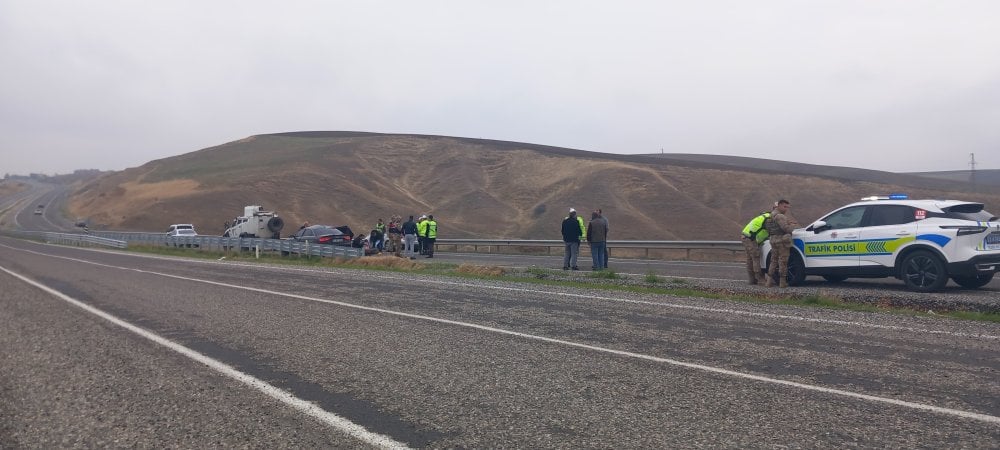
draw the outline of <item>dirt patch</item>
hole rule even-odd
[[[482,266],[467,264],[462,264],[456,268],[456,272],[466,274],[481,276],[503,276],[506,272],[504,268],[495,266]]]
[[[6,196],[14,194],[22,191],[26,189],[27,185],[23,183],[13,181],[5,180],[0,182],[0,196]]]
[[[344,263],[357,266],[390,268],[400,270],[415,270],[422,269],[426,267],[423,263],[400,257],[382,255],[384,256],[374,256],[345,260],[341,259],[336,262],[343,265]]]

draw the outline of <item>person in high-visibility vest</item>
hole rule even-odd
[[[743,229],[741,235],[741,240],[747,256],[746,266],[750,285],[761,285],[765,284],[765,276],[762,271],[760,263],[761,255],[761,245],[768,237],[768,232],[765,226],[765,221],[771,216],[771,212],[763,212],[752,219]]]
[[[426,228],[427,219],[427,215],[422,215],[419,219],[417,223],[417,233],[418,239],[420,246],[420,255],[426,255],[426,234],[427,226]]]
[[[427,220],[425,223],[425,233],[427,245],[427,258],[433,258],[434,250],[434,245],[436,240],[437,234],[437,223],[434,219],[434,215],[429,215]]]

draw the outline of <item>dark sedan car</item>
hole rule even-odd
[[[334,227],[323,225],[313,225],[299,229],[290,239],[299,242],[306,242],[320,244],[350,246],[354,236],[352,230],[347,226]]]

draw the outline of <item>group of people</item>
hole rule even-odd
[[[607,238],[609,230],[608,220],[604,216],[600,208],[592,212],[590,222],[585,225],[583,217],[579,216],[575,208],[569,208],[569,214],[562,222],[562,235],[565,246],[565,252],[563,270],[580,270],[577,264],[581,242],[587,242],[590,246],[592,261],[592,270],[598,271],[608,268]]]
[[[412,214],[406,222],[402,222],[402,216],[392,216],[388,224],[380,217],[369,236],[373,252],[380,252],[386,251],[400,257],[416,258],[416,245],[419,241],[420,249],[420,254],[428,258],[434,258],[434,246],[437,236],[438,225],[433,215],[422,215],[415,221]]]
[[[791,206],[789,201],[782,199],[775,203],[771,211],[762,213],[752,219],[742,230],[741,238],[747,257],[746,265],[750,284],[774,287],[776,283],[782,288],[787,287],[787,280],[788,264],[792,243],[791,233],[799,225],[788,215],[788,211]],[[761,246],[765,240],[769,240],[771,247],[768,274],[763,273],[760,265],[761,255]]]

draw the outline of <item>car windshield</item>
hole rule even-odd
[[[185,229],[177,229],[176,234],[179,235],[196,235],[196,233],[193,229],[187,228]]]

